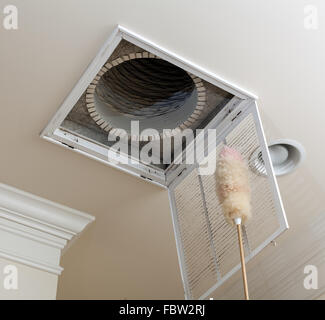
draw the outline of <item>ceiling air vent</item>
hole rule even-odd
[[[240,267],[239,257],[230,240],[235,237],[234,232],[225,223],[215,192],[215,181],[213,172],[208,175],[199,175],[200,171],[212,157],[214,165],[218,159],[213,157],[224,144],[236,147],[250,164],[250,180],[253,191],[253,209],[255,216],[244,229],[246,255],[249,260],[287,228],[287,224],[270,160],[256,104],[256,97],[190,62],[123,28],[118,26],[94,59],[41,135],[45,139],[75,151],[168,189],[180,265],[186,298],[207,298]],[[257,159],[263,163],[263,173],[256,169],[256,163],[251,160]],[[186,161],[194,154],[201,157],[192,162]],[[213,139],[209,140],[211,131]]]
[[[119,26],[112,34],[66,99],[52,120],[42,133],[42,137],[61,144],[114,167],[161,185],[166,186],[185,168],[180,164],[175,164],[175,159],[181,155],[189,144],[190,138],[185,143],[176,144],[172,138],[189,129],[193,130],[195,136],[197,129],[207,129],[212,126],[216,127],[230,114],[234,115],[250,101],[254,101],[254,96],[232,85],[203,69]],[[156,160],[149,163],[130,153],[133,145],[139,144],[141,151],[149,142],[154,143],[161,148],[161,153]],[[120,150],[120,156],[133,162],[121,163],[115,159],[114,153],[109,152],[115,142],[107,139],[108,133],[111,137],[118,136],[126,146]],[[172,145],[169,159],[162,158],[167,144]],[[138,130],[132,130],[131,122],[137,120],[139,125]]]

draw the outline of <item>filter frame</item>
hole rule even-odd
[[[287,220],[277,184],[271,162],[256,102],[251,101],[243,104],[232,112],[223,122],[223,126],[219,128],[216,143],[217,145],[223,142],[226,136],[230,134],[248,115],[252,115],[256,126],[256,130],[260,143],[260,148],[263,154],[267,176],[271,191],[279,226],[275,232],[265,238],[257,247],[252,250],[246,246],[246,255],[245,257],[246,263],[273,241],[286,230],[290,227]],[[195,170],[199,167],[199,164],[194,164],[189,166],[183,171],[182,175],[178,177],[169,185],[168,190],[170,204],[177,249],[182,278],[186,299],[207,299],[225,282],[241,268],[238,252],[238,264],[224,276],[219,276],[219,279],[205,292],[198,297],[194,296],[191,291],[188,275],[186,262],[182,238],[175,197],[175,188],[181,183]],[[244,242],[248,243],[246,237],[244,231]],[[208,150],[208,145],[205,150]]]

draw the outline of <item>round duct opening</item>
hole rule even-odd
[[[296,141],[287,139],[280,139],[282,140],[277,140],[271,143],[268,148],[271,159],[274,172],[276,176],[284,175],[292,172],[301,164],[305,157],[305,151],[302,145]],[[257,148],[253,153],[250,158],[250,166],[255,172],[259,174],[266,175],[266,171],[261,149]]]
[[[161,59],[144,58],[142,59],[135,59],[124,62],[111,69],[102,76],[96,87],[95,95],[98,100],[112,110],[120,114],[133,119],[145,119],[167,114],[176,110],[184,106],[195,89],[194,83],[191,77],[183,70]]]
[[[134,140],[157,140],[163,137],[163,129],[170,129],[174,135],[185,129],[190,127],[199,119],[205,104],[205,88],[201,79],[166,61],[161,59],[154,55],[147,52],[126,55],[112,61],[104,66],[89,86],[86,95],[87,107],[92,117],[101,128],[110,133],[121,135],[120,128],[126,131],[128,137]],[[155,129],[158,134],[149,135],[131,136],[131,120],[138,120],[140,132],[145,129]]]

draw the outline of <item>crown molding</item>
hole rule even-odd
[[[91,222],[95,220],[95,217],[88,214],[53,202],[0,183],[0,256],[7,259],[59,275],[64,269],[59,265],[62,252],[72,243]]]

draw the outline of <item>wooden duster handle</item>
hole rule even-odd
[[[249,300],[249,295],[248,290],[247,279],[245,262],[244,253],[243,243],[242,239],[242,235],[241,224],[237,224],[237,229],[239,245],[241,262],[242,275],[243,281],[244,290],[245,296],[245,300]]]

